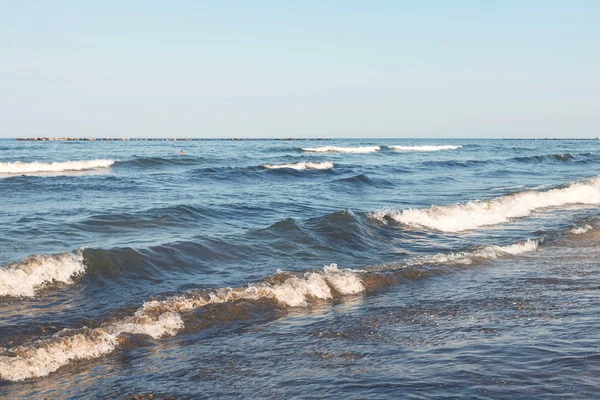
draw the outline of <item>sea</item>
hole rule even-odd
[[[313,399],[585,399],[600,397],[600,140],[367,139],[320,140],[36,141],[0,140],[0,397],[7,399],[281,399],[288,398]]]

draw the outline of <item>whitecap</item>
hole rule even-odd
[[[327,146],[322,147],[312,148],[302,148],[303,151],[308,152],[315,152],[322,153],[326,152],[349,153],[369,153],[376,152],[380,150],[380,146],[371,146],[349,147]]]
[[[414,146],[410,146],[392,145],[388,147],[396,151],[403,152],[430,152],[448,150],[452,150],[462,148],[462,145],[432,145]]]
[[[425,209],[406,209],[398,211],[392,211],[384,209],[368,214],[370,218],[386,223],[390,220],[415,228],[425,228],[448,232],[456,232],[504,223],[513,218],[526,217],[536,210],[549,207],[557,207],[575,204],[600,204],[600,176],[588,180],[572,183],[566,187],[542,191],[531,190],[512,194],[482,201],[477,200],[464,203],[430,207]]]

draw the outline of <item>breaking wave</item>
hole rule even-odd
[[[587,224],[585,224],[585,225],[570,229],[568,232],[572,234],[578,235],[586,233],[592,230],[593,228],[591,225]]]
[[[495,259],[507,255],[517,255],[536,251],[540,242],[529,239],[524,241],[504,246],[490,245],[492,246],[484,246],[475,250],[455,253],[443,254],[442,253],[429,256],[425,256],[417,258],[408,262],[405,266],[411,266],[427,264],[437,264],[452,263],[456,264],[469,265],[478,259]]]
[[[360,270],[341,269],[335,264],[326,266],[320,271],[311,271],[303,273],[279,272],[263,281],[243,287],[192,291],[162,299],[147,301],[131,315],[102,324],[97,328],[65,329],[49,338],[10,349],[0,349],[0,378],[13,381],[46,376],[62,367],[78,360],[98,358],[114,351],[128,341],[127,335],[147,335],[154,339],[174,335],[184,328],[191,312],[202,307],[227,303],[231,305],[241,301],[269,301],[280,307],[306,307],[312,299],[328,300],[339,296],[363,293],[372,288],[393,284],[394,280],[387,277],[389,273],[402,268],[414,268],[420,265],[449,263],[454,264],[469,264],[477,258],[491,259],[506,255],[515,255],[536,250],[538,243],[528,240],[506,246],[486,246],[474,251],[451,254],[441,254],[417,258],[399,266],[391,265]]]
[[[321,153],[326,152],[349,153],[369,153],[376,152],[380,150],[380,146],[370,146],[348,147],[324,146],[323,147],[311,148],[302,148],[303,151],[308,152],[317,152]]]
[[[332,169],[335,165],[331,162],[296,162],[298,163],[278,164],[264,164],[260,166],[268,169],[279,169],[286,168],[298,170],[317,170]]]
[[[387,146],[391,149],[401,152],[408,152],[412,151],[417,152],[430,152],[446,150],[452,150],[462,148],[462,145],[433,145],[413,146],[409,146],[393,145],[391,146]]]
[[[85,266],[83,260],[83,253],[81,250],[76,253],[66,253],[55,255],[37,255],[29,257],[19,262],[0,268],[0,296],[21,297],[35,297],[36,291],[53,283],[72,284],[75,277],[85,272]]]
[[[356,272],[338,269],[336,265],[325,266],[322,272],[309,272],[302,274],[293,274],[280,272],[267,281],[241,288],[225,288],[210,292],[199,292],[146,302],[132,315],[113,322],[106,323],[97,328],[92,329],[85,327],[78,330],[66,329],[47,339],[10,349],[0,349],[0,378],[15,381],[45,376],[70,363],[77,360],[98,358],[117,349],[127,334],[142,334],[158,339],[164,336],[172,336],[184,327],[183,314],[203,306],[243,300],[253,300],[270,299],[284,306],[294,307],[305,306],[309,298],[330,299],[336,294],[353,294],[363,292],[365,288]]]
[[[114,164],[116,160],[87,160],[83,161],[72,161],[47,163],[41,162],[6,162],[0,163],[0,174],[11,175],[45,173],[57,173],[73,171],[82,171],[87,170],[108,168]]]
[[[565,187],[542,191],[531,190],[512,194],[483,201],[470,201],[466,203],[437,206],[432,206],[426,209],[407,209],[398,211],[384,209],[367,214],[372,218],[383,223],[392,221],[416,228],[425,228],[448,232],[458,232],[507,222],[512,218],[524,217],[530,215],[533,211],[544,208],[562,206],[573,204],[600,204],[600,176],[587,180],[572,183]]]

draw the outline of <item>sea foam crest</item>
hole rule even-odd
[[[504,246],[493,245],[484,247],[471,251],[446,254],[439,254],[417,258],[407,265],[411,265],[430,264],[430,263],[441,264],[450,262],[460,264],[472,264],[473,260],[478,258],[489,259],[494,259],[506,255],[517,255],[535,251],[538,247],[538,242],[534,240],[529,239],[524,241]]]
[[[404,152],[408,152],[412,151],[417,152],[430,152],[446,150],[452,150],[462,148],[462,145],[432,145],[414,146],[410,146],[392,145],[388,147],[396,151]]]
[[[424,265],[441,265],[445,264],[464,265],[469,265],[478,259],[495,259],[509,255],[517,255],[536,251],[539,245],[539,241],[528,239],[527,240],[504,246],[493,245],[485,246],[474,250],[452,253],[441,253],[413,258],[402,264],[398,265],[387,265],[370,268],[371,271],[383,271],[401,269]]]
[[[56,282],[67,284],[73,283],[73,278],[85,272],[85,267],[81,250],[76,253],[67,253],[55,255],[35,255],[16,263],[11,264],[5,267],[0,267],[0,296],[23,297],[33,297],[38,289]]]
[[[533,211],[548,207],[556,207],[574,204],[600,204],[600,175],[589,180],[572,183],[565,187],[542,191],[531,190],[512,194],[483,201],[470,201],[466,203],[440,206],[432,206],[426,209],[407,209],[399,211],[392,211],[384,209],[369,214],[370,217],[386,224],[390,220],[416,228],[427,228],[447,232],[456,232],[504,223],[513,218],[529,216]]]
[[[302,148],[303,151],[308,152],[314,152],[323,153],[327,152],[348,153],[369,153],[376,152],[380,150],[380,146],[371,146],[349,147],[327,146],[312,148]]]
[[[335,165],[331,162],[296,162],[298,163],[278,164],[263,164],[262,167],[269,169],[279,169],[286,168],[298,170],[319,170],[332,169]]]
[[[578,235],[586,233],[589,231],[590,231],[594,228],[591,225],[587,224],[585,224],[585,225],[570,229],[568,232],[572,234]]]
[[[365,288],[357,273],[350,270],[342,270],[333,264],[325,267],[322,272],[309,272],[302,274],[290,274],[280,283],[263,282],[239,288],[223,288],[207,294],[202,292],[170,297],[164,300],[154,300],[146,302],[132,315],[94,329],[84,328],[77,330],[66,329],[45,340],[11,349],[0,349],[0,378],[13,381],[19,381],[30,378],[46,376],[63,366],[78,360],[97,358],[114,351],[119,347],[120,336],[124,334],[144,334],[156,339],[166,336],[174,335],[185,326],[181,314],[206,305],[242,300],[272,299],[284,306],[294,307],[305,306],[310,298],[332,299],[334,290],[341,294],[351,294],[363,292]]]
[[[97,160],[72,161],[47,163],[41,162],[4,162],[0,163],[0,174],[14,175],[21,174],[48,173],[56,173],[72,171],[80,171],[94,169],[107,168],[114,164],[116,160],[104,160],[101,159]]]

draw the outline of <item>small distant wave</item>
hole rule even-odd
[[[296,162],[298,163],[278,164],[264,164],[260,166],[267,169],[280,169],[285,168],[297,170],[319,170],[332,169],[335,165],[331,162]]]
[[[472,201],[465,203],[440,206],[432,206],[426,209],[407,209],[399,211],[385,209],[369,213],[369,217],[384,223],[391,220],[412,227],[433,229],[445,232],[458,232],[507,222],[512,218],[516,218],[528,216],[534,211],[542,208],[563,206],[573,204],[600,204],[600,176],[587,180],[572,183],[565,187],[542,191],[533,190],[520,192],[483,201]]]
[[[578,154],[566,153],[561,153],[557,154],[550,154],[542,155],[526,156],[514,157],[509,160],[521,163],[530,163],[555,162],[585,161],[591,161],[594,157],[594,153],[582,153]]]
[[[366,174],[360,174],[353,176],[339,179],[332,181],[336,183],[351,184],[356,186],[365,185],[375,187],[391,187],[391,184],[389,182],[379,178],[372,178]]]
[[[376,152],[380,150],[380,146],[371,146],[349,147],[323,146],[325,147],[309,148],[302,148],[303,151],[308,152],[315,152],[322,153],[326,152],[349,153],[369,153]]]
[[[430,152],[448,150],[452,150],[464,147],[460,145],[434,145],[412,146],[406,146],[394,145],[392,146],[387,146],[391,149],[401,152]]]
[[[116,162],[115,160],[85,160],[83,161],[72,161],[47,163],[39,162],[8,162],[0,163],[0,175],[15,175],[24,174],[47,173],[57,173],[73,171],[80,171],[96,169],[108,168]]]
[[[525,188],[525,185],[516,185],[514,186],[503,187],[493,188],[489,189],[489,191],[504,191],[521,189]]]
[[[85,266],[83,260],[83,253],[81,250],[76,253],[66,253],[55,255],[35,255],[16,263],[11,264],[5,267],[0,267],[0,296],[19,297],[35,297],[36,291],[54,283],[72,284],[75,277],[85,272]]]
[[[117,165],[139,167],[145,168],[165,166],[184,165],[190,165],[197,164],[205,160],[198,157],[189,156],[178,156],[170,158],[156,157],[146,157],[134,158],[129,160],[123,161],[118,162]]]
[[[476,166],[488,164],[493,163],[493,161],[487,160],[481,160],[471,159],[469,160],[445,160],[425,161],[419,164],[425,167],[446,168],[470,168]]]

